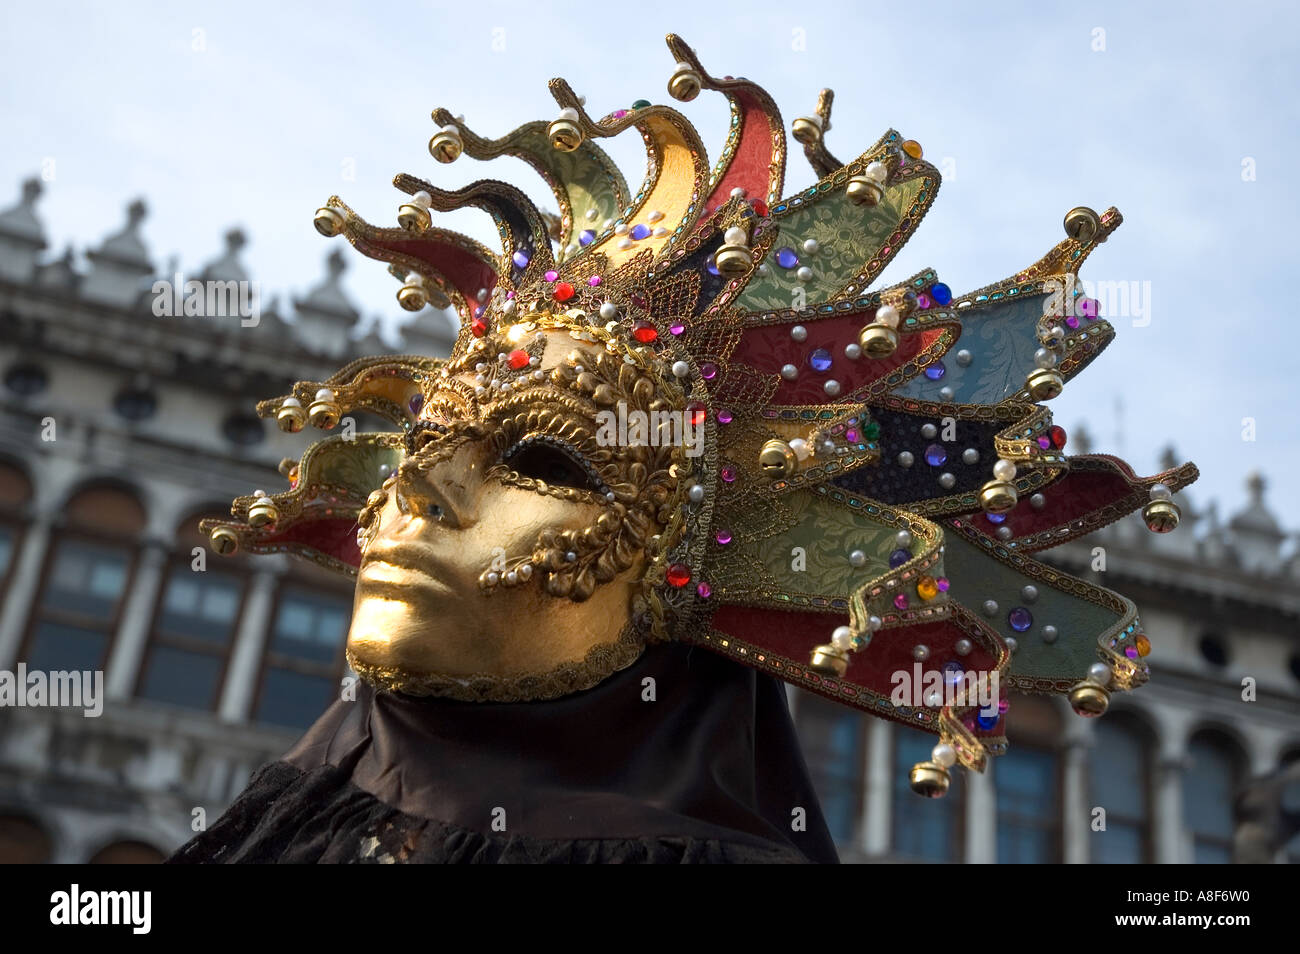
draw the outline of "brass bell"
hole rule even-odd
[[[799,142],[805,145],[815,145],[821,141],[823,133],[822,122],[820,116],[797,117],[792,124],[792,135]]]
[[[893,328],[880,323],[871,323],[862,328],[859,335],[859,344],[864,355],[870,358],[883,358],[892,355],[898,346],[899,340],[897,331]]]
[[[448,126],[443,128],[429,140],[428,148],[434,159],[443,164],[454,162],[463,152],[463,142],[458,130],[453,126]]]
[[[291,458],[285,457],[280,462],[277,467],[280,474],[285,477],[291,479],[298,466],[298,462]]]
[[[809,667],[820,674],[842,677],[846,674],[849,661],[847,654],[842,650],[830,644],[816,646],[812,653]]]
[[[926,761],[915,764],[909,774],[909,780],[912,790],[923,797],[932,798],[942,797],[947,793],[950,783],[950,775],[946,768],[932,761]]]
[[[578,116],[576,109],[569,108],[562,111],[560,117],[548,126],[548,136],[554,149],[564,152],[572,152],[580,146],[584,138],[583,132],[577,124]]]
[[[327,206],[319,208],[316,212],[313,223],[318,232],[327,237],[336,236],[342,232],[345,222],[344,216],[336,209]]]
[[[680,61],[668,83],[668,91],[671,96],[678,101],[687,102],[694,100],[701,90],[702,78],[699,73],[688,64]]]
[[[1100,230],[1101,224],[1099,216],[1093,209],[1086,207],[1076,207],[1068,211],[1064,219],[1064,227],[1067,235],[1081,243],[1086,243],[1092,240]]]
[[[884,189],[882,183],[863,175],[854,175],[847,181],[846,194],[853,203],[858,205],[875,206],[883,196]]]
[[[221,526],[213,529],[209,534],[209,538],[214,550],[221,555],[227,556],[235,553],[238,547],[238,536],[233,530],[227,527]]]
[[[1053,368],[1036,368],[1027,378],[1026,386],[1032,399],[1036,401],[1050,400],[1058,396],[1063,390],[1064,380],[1060,372]]]
[[[746,273],[752,266],[752,251],[747,245],[738,243],[728,243],[719,246],[714,257],[714,264],[720,274],[727,276],[734,276]]]
[[[428,302],[428,293],[424,286],[421,276],[412,272],[397,293],[398,304],[405,310],[414,312],[423,309]]]
[[[251,527],[258,528],[273,524],[279,517],[278,509],[272,500],[261,491],[248,510],[247,522]]]
[[[411,232],[421,232],[429,228],[431,224],[429,209],[432,200],[430,194],[425,191],[419,191],[413,195],[410,201],[399,206],[398,215],[398,223],[401,228]]]
[[[1171,500],[1155,499],[1150,501],[1143,507],[1142,516],[1149,530],[1156,533],[1167,533],[1176,529],[1179,524],[1181,515],[1180,508]]]
[[[280,430],[289,433],[295,433],[301,431],[307,420],[307,415],[298,399],[293,396],[285,399],[277,413],[276,422]]]
[[[1076,714],[1088,718],[1095,718],[1105,713],[1108,708],[1110,695],[1108,690],[1095,682],[1088,680],[1084,680],[1072,687],[1068,695],[1070,705]]]
[[[797,456],[787,442],[776,439],[766,441],[761,450],[759,457],[759,465],[762,472],[766,475],[774,479],[788,476],[793,473],[796,465]]]
[[[312,426],[321,429],[330,429],[337,425],[342,410],[336,402],[333,392],[328,389],[322,389],[317,392],[315,399],[308,409],[308,418]]]
[[[996,514],[1007,513],[1017,505],[1017,492],[1014,484],[1010,481],[994,479],[984,484],[981,488],[979,494],[979,503],[984,512]]]

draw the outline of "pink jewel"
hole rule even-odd
[[[909,603],[906,594],[899,592],[894,598],[893,603],[896,608],[900,610],[904,610],[908,608]]]
[[[1065,324],[1072,329],[1078,329],[1080,322],[1078,317],[1074,315],[1070,315],[1065,318]]]
[[[594,275],[589,278],[588,283],[589,287],[596,287],[600,285],[602,281],[601,276]]]
[[[682,334],[685,330],[685,325],[680,322],[674,322],[669,329],[671,334],[678,336]]]
[[[703,582],[698,583],[696,589],[697,594],[700,598],[707,599],[711,596],[711,587],[707,582]]]
[[[735,481],[737,475],[734,467],[729,465],[723,467],[720,472],[721,479],[725,482],[730,483]]]
[[[1009,708],[1009,701],[1005,699],[1000,699],[998,703],[998,709],[999,713],[1006,713]]]
[[[717,412],[717,419],[719,423],[726,424],[730,423],[733,419],[732,413],[726,409],[722,409]]]
[[[718,370],[716,365],[710,362],[706,362],[700,366],[701,376],[707,380],[712,380],[716,375]]]
[[[715,540],[720,545],[726,545],[730,543],[732,539],[732,536],[728,530],[718,530],[715,534]]]
[[[950,582],[946,577],[941,576],[936,579],[936,585],[941,592],[946,592],[949,590]]]
[[[932,304],[931,298],[925,293],[918,293],[916,300],[916,305],[917,309],[922,310],[930,308]]]
[[[555,270],[550,270],[544,273],[544,280],[548,282],[554,282],[558,278],[558,274]]]

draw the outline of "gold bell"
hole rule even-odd
[[[1143,507],[1142,516],[1149,530],[1156,533],[1167,533],[1176,529],[1179,524],[1181,515],[1180,508],[1171,500],[1156,499],[1150,501]]]
[[[423,309],[428,302],[428,295],[422,281],[417,274],[409,277],[397,293],[397,299],[401,307],[405,310],[414,312]]]
[[[270,498],[264,494],[260,494],[249,508],[247,522],[251,527],[258,528],[273,524],[279,517],[278,509]]]
[[[1093,209],[1086,207],[1076,207],[1068,211],[1064,219],[1064,227],[1067,235],[1081,243],[1088,243],[1099,233],[1101,225],[1099,216]]]
[[[714,258],[714,264],[721,275],[733,276],[743,274],[749,270],[752,264],[752,252],[746,245],[730,244],[723,244],[718,248]]]
[[[454,162],[463,152],[463,142],[457,128],[448,126],[442,129],[429,140],[428,148],[434,159],[443,164]]]
[[[321,429],[330,429],[337,425],[341,412],[332,392],[327,389],[321,389],[308,409],[308,418],[312,426]]]
[[[337,236],[343,229],[345,222],[344,216],[337,210],[328,206],[319,208],[315,214],[313,223],[318,232],[327,237]]]
[[[678,63],[675,71],[668,82],[668,92],[674,99],[684,102],[692,101],[697,97],[701,89],[702,79],[699,73],[688,64],[684,63]]]
[[[410,201],[399,206],[397,221],[400,227],[411,232],[421,232],[429,228],[431,224],[431,218],[428,210],[431,202],[431,197],[428,192],[421,191],[414,194]]]
[[[1036,368],[1027,378],[1026,386],[1032,399],[1036,401],[1050,400],[1058,396],[1063,390],[1064,380],[1060,372],[1053,368]]]
[[[944,796],[948,790],[950,783],[950,775],[946,768],[932,761],[926,761],[915,764],[909,774],[910,786],[915,793],[928,798],[938,798]]]
[[[766,442],[761,449],[759,457],[759,465],[762,472],[766,475],[774,479],[788,476],[793,473],[796,465],[796,454],[785,441],[774,439]]]
[[[984,512],[996,514],[1007,513],[1017,505],[1017,492],[1013,482],[994,479],[984,484],[981,488],[979,494],[979,503]]]
[[[576,121],[577,117],[576,110],[566,109],[562,113],[560,118],[552,122],[548,127],[548,136],[554,149],[564,152],[571,152],[577,149],[582,143],[584,136]]]
[[[210,533],[209,538],[214,550],[219,554],[227,556],[235,553],[238,547],[238,535],[228,527],[221,526],[213,529]]]
[[[1068,695],[1070,705],[1076,714],[1088,718],[1094,718],[1100,716],[1106,712],[1108,708],[1110,695],[1108,690],[1095,682],[1088,680],[1083,680],[1071,688]]]
[[[810,663],[810,668],[821,674],[843,677],[847,670],[849,659],[845,652],[830,644],[816,646],[812,653]]]
[[[859,344],[864,354],[869,358],[883,358],[892,355],[898,346],[899,338],[896,329],[882,323],[871,323],[862,328],[859,335]]]
[[[295,433],[301,431],[307,420],[307,415],[297,398],[291,397],[285,399],[277,413],[276,422],[280,430],[289,433]]]
[[[792,122],[792,135],[799,142],[805,145],[815,145],[821,141],[823,132],[820,116],[798,117]]]
[[[881,183],[864,175],[853,175],[847,182],[846,193],[851,202],[860,205],[875,206],[883,196],[884,189]]]

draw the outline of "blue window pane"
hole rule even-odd
[[[307,675],[272,667],[266,673],[256,715],[257,721],[298,728],[307,728],[319,717],[333,700],[336,684],[332,679]]]
[[[1232,750],[1224,743],[1214,739],[1202,737],[1194,740],[1188,748],[1188,761],[1183,780],[1184,806],[1184,823],[1193,835],[1195,863],[1225,863],[1230,861],[1234,826],[1233,818],[1234,780],[1237,761]]]
[[[100,670],[104,667],[108,638],[106,633],[46,621],[39,624],[33,636],[31,648],[26,661],[29,670],[56,671],[62,670],[73,671]]]
[[[1060,802],[1057,783],[1056,759],[1053,753],[1015,746],[995,762],[994,778],[997,795],[998,863],[1050,863],[1057,860],[1058,846],[1058,814]]]
[[[953,772],[949,793],[941,799],[922,798],[910,789],[909,772],[917,762],[927,761],[937,740],[935,736],[902,727],[895,729],[895,762],[893,776],[893,846],[898,854],[917,859],[941,862],[957,861],[960,857],[958,814],[961,807],[961,772]]]
[[[0,581],[2,581],[8,570],[12,560],[15,547],[16,531],[12,528],[5,526],[0,526]]]
[[[221,657],[159,646],[150,651],[139,695],[146,699],[200,709],[210,709],[215,705],[217,687],[224,661]]]
[[[186,566],[173,569],[168,579],[158,626],[171,635],[194,637],[221,645],[228,645],[233,637],[242,593],[242,583],[238,577],[210,570],[198,574]]]
[[[74,611],[103,617],[106,621],[113,616],[126,584],[129,553],[123,549],[78,541],[65,541],[59,545],[43,600],[45,606],[53,609]]]
[[[802,701],[799,724],[806,762],[830,833],[837,842],[846,843],[852,839],[857,827],[862,779],[862,716],[856,712],[806,695]]]
[[[1104,832],[1091,832],[1091,859],[1093,864],[1127,864],[1142,863],[1144,859],[1145,845],[1143,828],[1136,824],[1123,821],[1107,814],[1107,827]]]
[[[1095,744],[1091,751],[1089,768],[1091,805],[1106,809],[1106,830],[1089,833],[1093,863],[1140,863],[1147,860],[1145,832],[1149,824],[1149,815],[1145,749],[1141,736],[1125,723],[1102,720],[1095,726]]]
[[[344,644],[351,615],[351,606],[348,600],[329,594],[313,593],[305,591],[292,591],[282,596],[272,629],[271,650],[309,661],[332,663],[336,661]]]

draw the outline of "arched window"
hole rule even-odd
[[[53,846],[52,840],[44,827],[34,820],[24,815],[0,813],[0,864],[42,864],[51,862]]]
[[[1090,832],[1091,861],[1098,864],[1147,863],[1153,860],[1150,827],[1152,791],[1149,769],[1152,740],[1150,733],[1137,718],[1118,711],[1096,721],[1089,764],[1090,808],[1099,807],[1105,809],[1105,830]]]
[[[31,498],[32,487],[27,475],[16,467],[0,462],[0,602],[2,602],[15,562],[25,520],[23,509]]]
[[[1056,746],[1061,730],[1060,710],[1050,700],[1031,696],[1017,696],[1012,701],[1007,720],[1009,747],[1007,753],[994,759],[993,778],[996,790],[997,820],[997,862],[1002,863],[1059,863],[1062,859],[1061,799],[1061,767]]]
[[[1239,747],[1223,733],[1207,730],[1195,735],[1188,748],[1187,767],[1183,778],[1184,823],[1191,837],[1194,863],[1231,863],[1234,829],[1233,802],[1239,777],[1245,765]]]
[[[837,843],[846,844],[853,840],[861,813],[864,764],[864,714],[811,693],[802,693],[796,707],[799,734],[808,768],[830,833]]]
[[[112,487],[94,487],[80,491],[65,505],[65,525],[47,558],[39,599],[33,614],[22,658],[30,669],[46,671],[104,670],[135,562],[138,537],[145,524],[145,513],[134,495]]]
[[[339,694],[341,679],[346,670],[344,652],[352,608],[352,590],[340,576],[308,564],[300,564],[295,573],[281,584],[267,639],[257,699],[254,706],[254,721],[299,728],[309,727]]]
[[[945,797],[934,799],[924,798],[911,790],[909,772],[917,762],[928,761],[938,739],[935,735],[905,726],[894,726],[892,846],[895,853],[910,859],[940,862],[959,862],[963,856],[964,808],[963,769],[952,770],[950,788]]]
[[[211,554],[206,536],[198,530],[199,516],[195,516],[181,524],[153,618],[151,637],[137,687],[137,695],[144,699],[207,710],[217,709],[230,655],[233,648],[247,582],[245,559],[240,554],[228,559]],[[219,515],[222,508],[213,508],[210,515]],[[201,548],[201,556],[195,557],[194,548]]]

